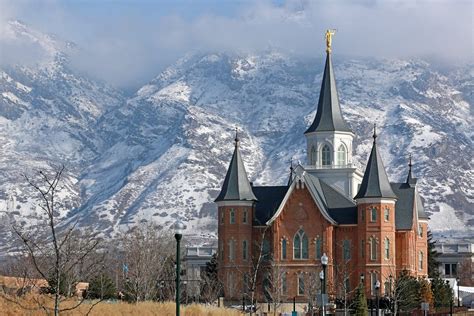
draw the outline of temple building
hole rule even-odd
[[[355,166],[352,158],[354,133],[345,121],[341,111],[331,57],[330,34],[326,59],[315,119],[304,134],[307,142],[307,162],[291,168],[290,178],[287,185],[266,186],[253,186],[249,181],[240,151],[240,141],[236,134],[234,151],[220,192],[215,201],[218,207],[218,244],[219,276],[224,285],[225,299],[241,301],[243,296],[255,295],[260,301],[307,302],[323,291],[332,299],[351,294],[361,281],[364,285],[367,297],[388,294],[396,277],[404,270],[414,276],[427,276],[427,219],[417,187],[417,179],[413,177],[411,159],[408,165],[406,181],[390,184],[378,147],[376,130],[374,125],[372,149],[363,173]],[[327,259],[324,275],[319,275],[323,269],[321,259],[324,254]]]

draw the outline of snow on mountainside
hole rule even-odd
[[[216,233],[216,208],[213,201],[220,188],[232,153],[235,125],[241,132],[243,157],[250,177],[257,184],[283,184],[287,181],[289,161],[292,157],[305,162],[305,141],[303,133],[314,117],[324,62],[323,58],[303,59],[274,52],[258,55],[190,54],[167,69],[127,100],[117,91],[75,73],[68,68],[66,45],[53,45],[55,39],[42,37],[22,25],[11,24],[13,34],[20,37],[29,32],[37,41],[47,41],[49,47],[58,47],[49,63],[31,67],[10,67],[0,70],[0,139],[2,151],[0,158],[0,210],[7,218],[33,225],[34,211],[30,211],[32,195],[19,175],[24,172],[31,174],[38,168],[64,163],[68,169],[64,194],[74,202],[64,216],[79,219],[82,226],[97,229],[108,235],[141,222],[153,222],[162,227],[168,227],[178,218],[186,220],[189,234],[214,237]],[[447,72],[419,60],[355,60],[334,55],[333,62],[344,115],[357,136],[355,154],[363,170],[370,150],[372,123],[377,122],[382,155],[392,182],[406,178],[408,153],[414,154],[414,175],[420,178],[420,188],[427,209],[433,214],[430,224],[437,231],[454,229],[464,235],[474,236],[472,118],[471,112],[473,79],[473,66],[466,66]],[[0,238],[4,240],[8,235],[4,230]]]

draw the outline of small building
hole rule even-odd
[[[439,270],[441,277],[446,278],[452,278],[461,277],[459,270],[463,264],[474,264],[474,240],[462,240],[464,241],[453,242],[435,243],[435,249],[438,254],[437,260],[439,263]],[[474,270],[470,268],[471,280],[474,280]]]
[[[190,247],[186,247],[186,252],[183,260],[184,262],[185,268],[184,268],[186,276],[184,281],[186,285],[186,292],[188,298],[193,298],[198,299],[200,295],[202,275],[206,269],[206,265],[211,259],[213,255],[217,252],[217,248],[212,246],[192,246]]]

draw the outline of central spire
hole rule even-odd
[[[333,29],[326,32],[326,51],[327,55],[318,104],[316,116],[312,124],[307,130],[305,134],[313,132],[326,131],[331,131],[352,132],[343,118],[340,107],[331,57],[332,36],[335,34]]]

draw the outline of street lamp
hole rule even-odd
[[[377,280],[375,284],[376,298],[376,312],[377,316],[379,316],[379,293],[380,285],[381,285],[379,280]]]
[[[325,274],[323,270],[321,270],[319,275],[321,283],[321,300],[322,312],[322,316],[325,316],[325,307],[324,296],[325,296],[323,284],[325,283]]]
[[[321,262],[323,270],[324,277],[323,278],[324,283],[323,281],[322,293],[325,294],[326,292],[326,269],[328,262],[328,258],[326,254],[324,252],[321,258]]]
[[[393,277],[391,273],[389,276],[389,309],[391,313],[392,311],[392,285]]]
[[[457,293],[458,307],[460,306],[460,298],[459,294],[460,294],[459,288],[460,286],[459,281],[460,283],[460,278],[458,277],[456,278],[457,286]]]
[[[179,220],[177,221],[176,221],[174,225],[175,237],[177,243],[176,248],[176,316],[180,316],[180,242],[182,238],[182,233],[185,228],[185,225]]]

